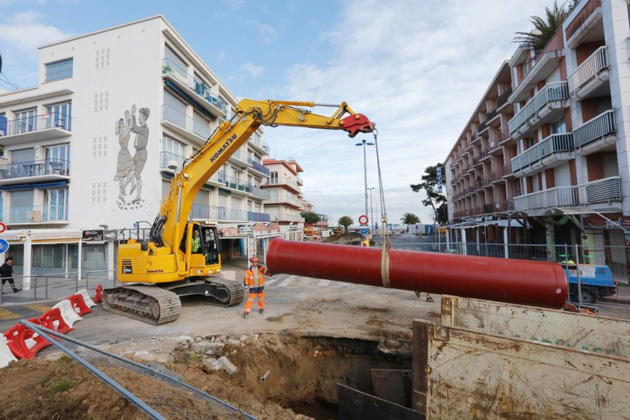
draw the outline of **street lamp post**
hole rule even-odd
[[[372,235],[374,235],[375,229],[375,222],[373,214],[373,209],[372,190],[376,189],[374,188],[376,187],[371,187],[366,189],[369,191],[370,201],[370,216],[372,223],[371,222],[372,230]]]
[[[364,177],[365,199],[365,213],[364,213],[367,217],[368,211],[368,198],[367,175],[367,167],[366,150],[366,146],[372,146],[375,144],[371,142],[368,142],[364,139],[359,143],[354,144],[357,146],[361,146],[363,147],[364,155]]]

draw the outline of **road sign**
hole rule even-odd
[[[367,225],[369,220],[367,216],[368,215],[361,215],[358,220],[359,220],[360,225]]]
[[[8,251],[9,247],[10,247],[8,242],[6,240],[2,239],[0,239],[0,253],[4,253]]]
[[[7,230],[7,226],[3,223],[0,222],[0,233],[2,233],[6,231]]]

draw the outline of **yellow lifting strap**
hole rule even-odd
[[[391,288],[390,279],[390,263],[389,252],[391,248],[391,244],[389,238],[388,222],[384,194],[382,175],[380,163],[380,158],[378,144],[378,132],[375,128],[373,132],[377,163],[377,169],[379,188],[379,196],[381,208],[381,223],[383,235],[383,247],[381,257],[381,278],[383,287],[387,288]]]

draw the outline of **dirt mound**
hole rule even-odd
[[[350,245],[361,245],[362,237],[361,233],[353,232],[347,232],[349,233],[344,233],[336,235],[332,235],[326,238],[321,242],[325,243],[333,244]]]

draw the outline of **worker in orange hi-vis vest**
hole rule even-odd
[[[255,298],[258,297],[258,303],[259,311],[262,315],[264,312],[264,295],[265,275],[269,273],[264,265],[258,266],[258,257],[254,256],[250,258],[251,265],[246,272],[244,280],[244,286],[249,288],[249,295],[244,308],[244,318],[248,318]]]

